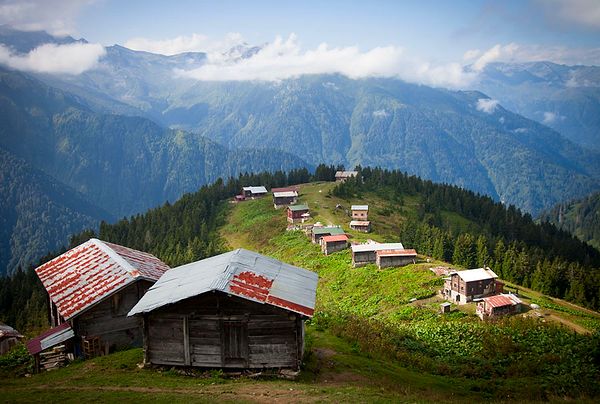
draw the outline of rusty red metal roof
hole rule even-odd
[[[412,249],[397,249],[395,250],[383,250],[377,251],[377,255],[380,256],[416,256],[417,254],[416,250]]]
[[[130,316],[151,311],[170,304],[211,291],[218,291],[260,303],[273,305],[311,318],[314,312],[318,274],[248,250],[238,249],[233,251],[171,269],[145,294],[129,313]]]
[[[321,237],[322,242],[328,243],[329,242],[333,242],[348,241],[348,236],[344,234],[339,234],[341,235],[335,235],[325,236]]]
[[[501,294],[499,295],[491,296],[483,299],[487,305],[489,305],[492,307],[497,307],[510,306],[521,303],[520,299],[512,295]]]
[[[153,255],[129,248],[95,239],[90,240],[72,249],[35,269],[37,274],[62,317],[67,320],[79,314],[117,291],[138,280],[143,279],[154,281],[158,280],[169,267]]]
[[[292,191],[299,192],[300,187],[297,185],[295,186],[284,187],[278,188],[272,188],[271,191],[272,193],[279,192],[288,192]]]

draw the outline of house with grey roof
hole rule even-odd
[[[315,273],[242,248],[233,251],[175,268],[165,273],[128,314],[144,318],[144,363],[209,368],[238,369],[299,369],[304,349],[304,321],[312,317],[314,312],[318,277]]]

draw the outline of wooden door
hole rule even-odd
[[[243,368],[248,367],[248,348],[247,323],[243,321],[223,321],[222,326],[222,342],[224,366],[230,367]]]

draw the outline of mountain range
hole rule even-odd
[[[312,75],[274,82],[255,81],[221,82],[197,81],[177,73],[202,66],[209,56],[196,52],[168,56],[136,51],[117,45],[107,47],[98,67],[77,75],[21,72],[0,68],[0,147],[11,156],[77,193],[111,218],[134,214],[198,188],[209,181],[247,171],[290,169],[296,167],[313,167],[320,163],[371,166],[399,169],[438,182],[457,184],[535,214],[564,200],[582,197],[600,188],[600,152],[587,145],[597,134],[594,114],[580,114],[578,126],[591,128],[583,138],[572,135],[578,130],[564,132],[540,123],[536,113],[516,113],[522,106],[497,90],[514,75],[496,73],[501,67],[491,66],[482,73],[481,86],[491,91],[453,91],[409,83],[393,78],[350,79],[340,75]],[[21,32],[0,26],[0,43],[22,54],[44,43],[86,43],[69,37],[56,38],[42,32]],[[523,95],[526,82],[530,99],[544,98],[544,90],[553,84],[551,75],[515,82]],[[241,45],[222,55],[235,61],[253,56],[261,48]],[[563,77],[562,88],[583,97],[587,91],[597,95],[597,86],[575,87]],[[585,76],[590,84],[596,68],[592,68]],[[557,111],[555,116],[568,116],[569,110]],[[530,109],[554,111],[549,105]]]

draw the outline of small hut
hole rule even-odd
[[[134,346],[142,346],[141,322],[136,318],[128,318],[127,314],[150,287],[169,267],[153,255],[115,244],[95,239],[90,240],[72,249],[35,269],[36,273],[49,294],[49,310],[52,329],[38,337],[40,343],[38,348],[45,349],[64,341],[67,335],[76,336],[79,343],[72,346],[72,353],[76,356],[83,356],[87,348],[93,348],[93,352],[89,352],[89,356]]]
[[[290,205],[297,204],[298,192],[294,190],[289,190],[287,191],[273,191],[273,201],[275,209],[282,207]]]
[[[358,171],[337,171],[335,174],[335,178],[336,182],[343,182],[347,180],[348,178],[355,177],[358,175]]]
[[[371,240],[363,244],[355,244],[351,246],[352,252],[352,258],[353,266],[356,267],[362,266],[371,263],[376,263],[377,259],[377,251],[384,250],[404,250],[402,243],[379,243]]]
[[[237,250],[171,269],[156,283],[131,311],[128,315],[143,317],[144,331],[144,363],[228,369],[269,369],[276,368],[299,369],[304,349],[304,321],[313,316],[316,294],[317,274],[244,249]]]
[[[369,221],[357,220],[352,220],[350,223],[350,228],[357,231],[365,233],[369,233],[371,230],[371,222]]]
[[[321,250],[325,255],[329,255],[335,252],[340,251],[348,247],[348,236],[344,234],[339,234],[341,235],[336,235],[324,236],[320,238]]]
[[[522,305],[522,301],[518,297],[513,294],[499,294],[497,295],[485,297],[477,304],[476,313],[482,320],[494,318],[500,316],[520,313]]]
[[[393,250],[381,250],[377,251],[376,256],[376,263],[380,269],[388,267],[395,267],[404,266],[412,263],[416,263],[417,254],[416,250],[412,249],[397,249]]]
[[[313,243],[320,243],[320,239],[324,236],[339,235],[345,234],[344,230],[338,226],[320,226],[318,227],[316,226],[312,228],[311,234],[311,238]]]
[[[242,188],[242,195],[246,198],[257,198],[265,196],[268,192],[266,188],[263,186],[248,186]]]
[[[298,205],[291,205],[287,207],[287,221],[292,224],[299,223],[303,223],[307,218],[307,214],[309,215],[308,218],[310,217],[308,205],[304,204]]]
[[[8,352],[23,339],[23,335],[22,335],[17,331],[13,328],[5,324],[0,323],[0,356],[5,354]]]

